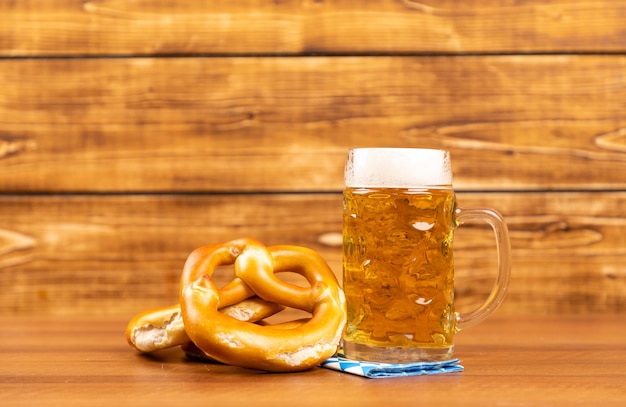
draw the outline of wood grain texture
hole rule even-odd
[[[171,58],[0,60],[0,190],[7,192],[143,192],[258,191],[341,191],[343,166],[347,149],[356,146],[419,146],[450,149],[452,153],[456,187],[461,190],[625,189],[626,179],[626,56],[369,57],[245,58]]]
[[[534,317],[506,318],[496,316],[457,335],[455,352],[466,369],[461,373],[382,380],[372,380],[319,368],[300,373],[270,374],[223,365],[199,363],[186,360],[178,349],[142,357],[125,343],[124,331],[127,320],[119,317],[0,317],[4,332],[0,336],[0,394],[14,406],[69,407],[80,406],[128,406],[183,405],[187,406],[236,405],[274,406],[278,404],[306,406],[359,404],[365,406],[442,405],[456,407],[517,405],[536,406],[623,406],[626,401],[626,374],[623,367],[626,362],[625,325],[616,322],[622,316],[576,316],[560,315],[548,318]]]
[[[290,243],[318,249],[337,272],[341,269],[340,234],[342,174],[347,148],[359,146],[426,147],[451,150],[456,189],[467,206],[494,206],[503,212],[510,226],[513,243],[513,273],[511,290],[501,311],[504,315],[626,312],[626,223],[623,213],[626,201],[626,4],[616,0],[432,1],[394,0],[215,1],[21,0],[0,3],[0,315],[124,314],[177,301],[177,278],[187,254],[199,245],[244,236],[257,237],[269,244]],[[470,309],[487,296],[495,269],[491,231],[476,225],[457,231],[457,297],[460,311]]]
[[[621,52],[625,49],[623,22],[626,18],[626,5],[615,0],[505,1],[490,0],[454,1],[381,0],[362,2],[350,0],[261,1],[257,0],[196,2],[191,0],[158,2],[150,1],[93,0],[79,1],[40,0],[36,1],[7,1],[0,3],[0,55],[14,56],[71,55],[157,55],[230,54],[374,53],[458,53]]]
[[[0,314],[60,314],[129,315],[151,307],[169,305],[177,302],[179,275],[187,255],[198,246],[243,237],[255,237],[268,245],[293,244],[309,247],[320,252],[341,280],[341,194],[234,194],[210,196],[42,196],[0,197],[0,266]],[[623,232],[626,225],[623,209],[626,205],[626,193],[461,193],[458,198],[463,207],[495,207],[503,213],[510,227],[513,252],[512,286],[500,312],[511,315],[573,312],[584,313],[626,312],[626,236]],[[493,283],[495,260],[492,232],[479,225],[467,225],[458,229],[455,244],[458,307],[463,313],[485,299]],[[216,274],[217,281],[229,282],[230,274]]]

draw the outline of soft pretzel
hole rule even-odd
[[[210,357],[200,349],[191,341],[181,346],[182,349],[189,358],[205,362],[216,363],[218,361]],[[263,320],[256,322],[262,326],[266,326],[270,325],[274,328],[279,329],[295,328],[305,323],[309,319],[297,319],[299,320],[288,321],[272,325]]]
[[[148,310],[137,315],[127,324],[126,337],[129,344],[142,352],[151,352],[184,344],[190,341],[186,333],[179,305]],[[227,245],[216,245],[204,246],[193,251],[187,259],[187,263],[211,272],[221,264],[232,263],[242,248],[248,243],[247,239],[236,240]],[[232,281],[222,289],[220,309],[235,304],[254,296],[254,294],[240,279]],[[267,303],[262,305],[257,302],[253,304],[257,310],[244,312],[254,314],[260,312],[264,316],[254,319],[257,321],[285,308],[276,309],[274,305]],[[185,268],[181,279],[187,278],[185,273],[193,273],[198,271],[194,268]],[[247,308],[245,303],[236,308],[240,310]],[[201,258],[205,261],[203,262],[194,261]],[[207,253],[212,256],[203,256]]]
[[[185,330],[179,304],[172,306],[148,310],[138,314],[127,324],[126,335],[128,343],[140,352],[151,352],[188,344],[190,340]],[[242,321],[258,322],[283,310],[284,306],[266,301],[256,296],[245,299],[238,303],[220,308],[220,312]]]
[[[140,352],[151,352],[176,346],[189,342],[189,339],[185,331],[179,305],[172,306],[147,310],[138,314],[131,319],[126,328],[126,338],[128,343]]]
[[[244,239],[221,245],[206,246],[193,253],[185,264],[181,280],[180,305],[186,333],[196,346],[209,357],[221,362],[242,367],[281,372],[305,370],[318,364],[334,354],[338,349],[346,320],[344,296],[334,274],[323,259],[313,250],[295,246],[276,246],[267,248],[257,241],[250,239]],[[312,317],[304,321],[278,326],[245,322],[219,312],[220,307],[235,297],[238,290],[249,291],[267,301],[310,312]],[[218,289],[211,277],[212,271],[219,265],[234,264],[236,279],[224,288]],[[274,275],[279,272],[293,272],[304,276],[311,286],[307,288],[284,282]]]

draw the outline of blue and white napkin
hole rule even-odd
[[[464,368],[460,363],[460,359],[454,359],[437,362],[416,362],[399,364],[359,361],[352,360],[345,358],[341,353],[321,363],[321,367],[365,377],[370,378],[387,378],[439,374],[443,373],[462,372]]]

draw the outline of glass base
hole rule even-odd
[[[443,361],[451,359],[454,352],[454,346],[444,347],[388,347],[374,346],[349,342],[345,341],[343,345],[343,350],[346,357],[353,360],[387,363],[435,362],[436,361]]]

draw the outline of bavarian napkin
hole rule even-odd
[[[374,362],[358,361],[351,360],[346,358],[343,355],[339,354],[321,363],[321,367],[370,378],[386,378],[423,375],[429,375],[463,371],[464,367],[459,365],[460,359],[454,359],[438,362],[418,362],[399,364],[394,364]]]

